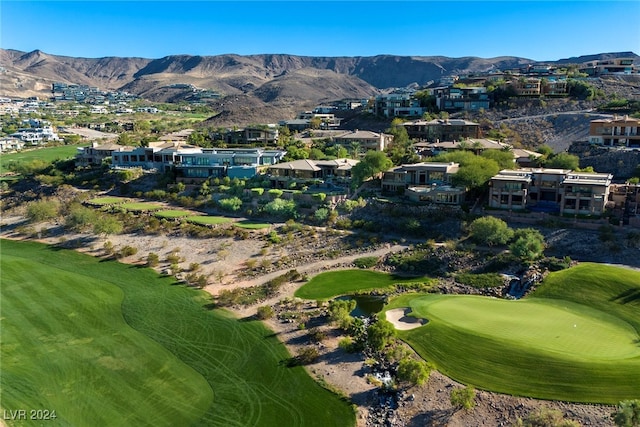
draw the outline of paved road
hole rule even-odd
[[[111,133],[107,133],[91,129],[86,128],[66,127],[61,127],[60,130],[63,133],[69,133],[76,134],[89,139],[114,139],[118,138],[118,134]]]

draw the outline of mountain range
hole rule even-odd
[[[53,55],[38,50],[27,52],[0,48],[0,95],[18,97],[35,96],[50,97],[51,83],[58,82],[96,86],[103,90],[121,90],[133,93],[151,101],[174,102],[183,99],[192,90],[169,86],[180,83],[214,91],[224,96],[213,106],[220,111],[239,109],[247,112],[264,109],[265,116],[290,117],[301,109],[310,108],[321,103],[344,98],[369,98],[389,88],[422,85],[437,81],[444,76],[518,68],[538,61],[517,57],[480,58],[476,57],[453,58],[441,56],[405,56],[383,55],[368,57],[313,57],[282,54],[197,56],[175,55],[154,59],[129,57],[81,58]],[[632,52],[598,54],[544,62],[559,65],[616,57],[640,58]]]

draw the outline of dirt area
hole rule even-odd
[[[215,296],[223,289],[261,284],[289,270],[289,266],[252,277],[246,277],[247,260],[268,258],[272,262],[278,258],[293,255],[285,246],[269,247],[259,233],[248,239],[218,238],[203,239],[158,235],[115,235],[106,237],[68,233],[56,224],[39,224],[43,231],[38,240],[51,244],[77,239],[84,244],[77,250],[97,256],[104,256],[104,244],[108,239],[116,250],[128,245],[139,249],[137,254],[121,261],[131,263],[143,263],[149,252],[156,252],[163,261],[170,252],[177,252],[183,258],[180,265],[187,266],[192,263],[199,263],[210,278],[205,290]],[[594,405],[582,405],[509,396],[478,390],[475,409],[458,411],[450,405],[450,390],[460,385],[438,372],[433,372],[429,380],[424,386],[412,388],[403,393],[396,409],[392,426],[508,426],[538,408],[544,407],[560,410],[567,417],[587,426],[613,426],[610,417],[613,407]],[[281,321],[274,318],[265,322],[288,348],[294,356],[300,348],[315,345],[320,355],[316,362],[307,366],[309,374],[349,397],[358,408],[357,426],[381,425],[370,413],[381,398],[376,387],[367,381],[368,369],[364,363],[364,355],[347,353],[337,345],[341,337],[338,331],[327,325],[320,325],[326,332],[326,338],[319,343],[310,343],[307,331],[296,322]],[[311,276],[330,269],[351,267],[355,258],[365,255],[380,256],[405,249],[407,245],[380,245],[367,252],[354,252],[331,259],[301,259],[295,267],[300,272]],[[0,238],[20,238],[14,228],[25,220],[20,214],[4,214],[2,219],[3,227]],[[288,283],[281,288],[278,296],[259,305],[276,305],[287,297],[293,300],[293,293],[301,283]],[[256,315],[257,305],[248,307],[231,307],[231,311],[241,319]],[[400,322],[414,320],[403,310],[391,312],[391,317]],[[316,302],[299,302],[302,311],[318,309]],[[167,263],[157,266],[159,272],[167,268]],[[401,323],[402,327],[420,325]]]

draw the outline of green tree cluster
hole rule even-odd
[[[388,158],[384,152],[374,151],[368,151],[360,162],[354,166],[351,171],[352,177],[352,186],[355,188],[359,187],[366,179],[374,179],[379,173],[390,169],[393,165],[392,161]]]

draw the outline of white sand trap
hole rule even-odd
[[[385,313],[387,321],[393,324],[396,329],[401,330],[408,330],[418,328],[426,323],[425,319],[407,316],[411,311],[411,309],[407,307],[389,310]]]

